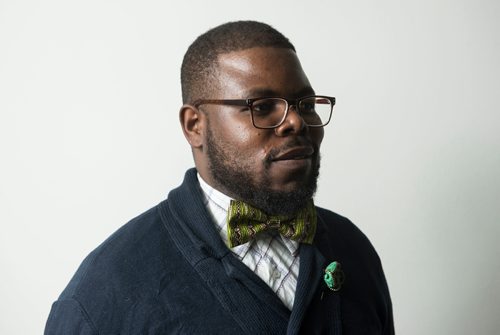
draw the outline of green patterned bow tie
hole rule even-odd
[[[292,216],[268,216],[263,212],[241,201],[231,200],[228,212],[227,223],[229,246],[231,248],[247,242],[256,236],[260,232],[268,230],[277,230],[282,236],[299,242],[311,244],[315,236],[317,219],[315,206],[311,199],[307,205]]]

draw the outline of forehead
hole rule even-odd
[[[218,92],[219,98],[248,98],[269,95],[277,95],[287,97],[293,97],[313,93],[311,86],[302,68],[299,60],[296,54],[293,50],[283,48],[261,47],[252,48],[228,53],[220,54],[217,59],[217,70]]]

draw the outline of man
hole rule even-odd
[[[169,193],[168,199],[129,222],[89,255],[52,308],[46,327],[46,334],[320,334],[390,334],[394,333],[390,297],[379,258],[367,238],[347,219],[314,205],[312,200],[319,171],[319,148],[335,102],[333,97],[316,95],[301,67],[293,46],[284,36],[269,26],[258,22],[245,21],[224,24],[203,34],[191,45],[184,58],[181,73],[183,100],[180,116],[182,130],[191,147],[196,168],[188,171],[181,186]]]

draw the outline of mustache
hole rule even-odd
[[[313,158],[317,158],[319,154],[319,149],[312,141],[305,139],[295,139],[278,147],[275,147],[270,150],[266,158],[266,164],[270,164],[277,157],[281,154],[289,150],[300,147],[311,147],[314,149]]]

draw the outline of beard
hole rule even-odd
[[[270,215],[292,215],[305,206],[315,193],[317,186],[317,179],[319,175],[320,155],[317,146],[312,159],[312,169],[309,174],[303,177],[303,181],[291,191],[278,191],[270,188],[272,178],[269,174],[269,169],[273,152],[277,154],[279,149],[272,150],[266,160],[261,163],[265,166],[264,172],[259,181],[255,181],[255,174],[251,172],[253,168],[250,163],[251,157],[247,161],[240,159],[241,155],[237,151],[219,140],[214,136],[208,124],[206,153],[208,158],[208,167],[217,188],[226,192],[237,200],[244,201]],[[296,140],[285,147],[291,147],[305,144]]]

